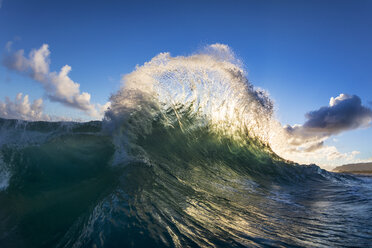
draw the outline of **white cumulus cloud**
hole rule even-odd
[[[69,76],[71,69],[70,65],[66,65],[61,68],[59,72],[50,72],[50,52],[48,44],[44,44],[38,49],[33,49],[26,57],[23,50],[19,50],[11,54],[10,42],[7,46],[8,53],[3,60],[3,65],[10,69],[28,76],[40,83],[42,85],[46,92],[47,97],[52,101],[61,103],[66,106],[78,109],[83,111],[90,116],[97,118],[102,116],[100,106],[91,103],[91,95],[86,92],[80,92],[80,85],[72,80]]]
[[[0,101],[0,118],[15,119],[28,120],[32,121],[43,120],[50,120],[49,116],[43,113],[43,102],[42,98],[34,100],[31,104],[28,94],[23,96],[23,93],[18,93],[14,101],[10,100],[7,96],[5,102]]]

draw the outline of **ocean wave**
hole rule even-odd
[[[226,45],[215,44],[196,54],[186,57],[172,57],[166,53],[157,56],[125,77],[123,88],[111,97],[111,106],[102,122],[75,123],[71,122],[30,122],[0,119],[0,247],[266,247],[303,247],[368,246],[371,235],[371,213],[372,199],[370,181],[327,172],[314,165],[301,165],[283,159],[276,153],[283,144],[282,128],[273,116],[273,105],[266,93],[253,87],[247,80],[242,64]]]

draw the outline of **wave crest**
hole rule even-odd
[[[151,122],[156,118],[161,118],[167,126],[172,126],[177,122],[182,129],[183,116],[192,116],[195,121],[192,126],[208,126],[218,133],[242,140],[249,138],[259,139],[263,144],[269,144],[270,137],[269,133],[273,120],[273,104],[265,92],[254,88],[249,82],[242,65],[227,45],[215,44],[207,47],[199,53],[189,56],[181,56],[173,57],[168,53],[161,53],[142,66],[137,66],[136,70],[123,77],[123,88],[111,97],[111,108],[105,115],[106,124],[115,130],[123,130],[123,126],[133,136],[146,134],[151,132]],[[133,124],[127,123],[130,118]],[[169,115],[170,111],[175,115]]]

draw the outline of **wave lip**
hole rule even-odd
[[[206,47],[201,53],[186,57],[182,56],[172,58],[168,52],[160,54],[123,78],[123,88],[117,93],[111,97],[111,108],[106,114],[105,119],[111,122],[121,122],[134,112],[141,112],[141,120],[137,120],[130,128],[140,130],[140,133],[150,132],[151,125],[146,124],[157,116],[162,116],[170,127],[176,122],[180,122],[184,114],[195,117],[195,125],[206,125],[213,126],[216,131],[232,136],[240,134],[248,135],[253,138],[258,138],[264,143],[268,143],[269,139],[268,135],[271,124],[273,108],[272,102],[264,92],[256,89],[249,83],[239,61],[234,56],[230,49],[226,45],[217,44]],[[174,112],[175,119],[167,115],[170,110]]]

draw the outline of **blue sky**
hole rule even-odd
[[[221,43],[229,45],[244,63],[250,81],[255,85],[267,90],[275,103],[277,116],[282,124],[301,124],[305,122],[305,113],[328,105],[329,99],[343,93],[360,96],[364,106],[370,106],[372,89],[372,1],[195,1],[55,1],[3,0],[0,9],[0,45],[2,54],[6,53],[6,43],[11,41],[13,50],[25,49],[25,54],[48,43],[51,54],[50,71],[59,71],[61,67],[67,64],[71,66],[72,70],[69,76],[80,85],[80,90],[91,93],[91,102],[103,104],[107,101],[110,95],[119,89],[121,76],[131,72],[137,64],[142,64],[161,52],[169,52],[173,55],[188,55],[208,44]],[[44,89],[32,79],[1,66],[0,71],[0,100],[4,100],[7,95],[12,99],[20,92],[30,95],[30,101],[44,96]],[[372,149],[369,142],[372,138],[372,129],[359,129],[340,134],[327,140],[327,144],[336,146],[340,152],[361,151],[357,158],[364,159],[372,158]],[[78,117],[80,112],[57,103],[44,99],[45,110],[48,114]]]

